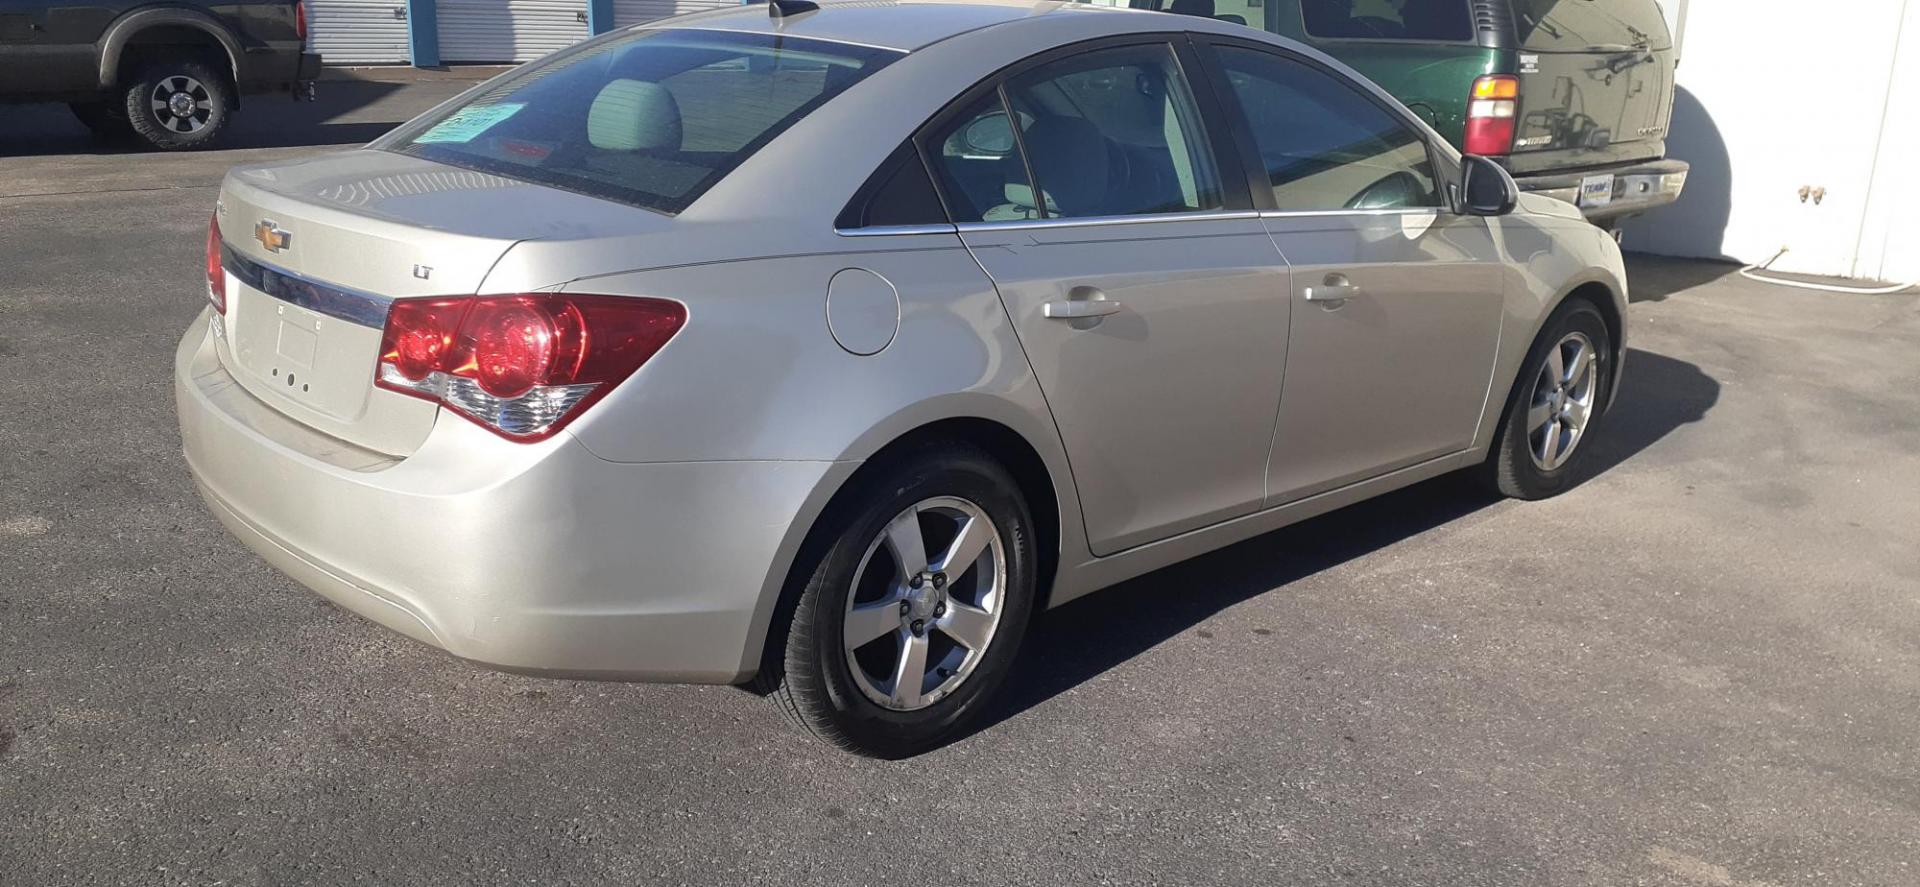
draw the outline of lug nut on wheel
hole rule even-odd
[[[937,618],[943,616],[946,611],[946,605],[942,603],[936,606],[933,613],[934,617]]]
[[[921,620],[914,620],[911,624],[910,628],[912,633],[916,636],[922,636],[925,632],[925,622]]]

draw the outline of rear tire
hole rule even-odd
[[[1511,498],[1534,500],[1555,496],[1572,486],[1591,446],[1587,443],[1601,420],[1615,370],[1609,330],[1597,307],[1582,297],[1564,301],[1549,319],[1528,354],[1509,397],[1499,435],[1480,473],[1483,483],[1493,491]],[[1573,365],[1586,360],[1584,370]]]
[[[217,139],[227,123],[231,111],[233,88],[226,74],[197,59],[185,58],[144,63],[121,95],[123,110],[133,132],[149,146],[162,150],[189,150],[207,147]]]
[[[821,518],[829,536],[814,546],[818,552],[796,566],[796,580],[803,582],[782,650],[773,654],[757,683],[775,705],[807,732],[847,752],[896,760],[937,747],[961,732],[986,708],[1008,672],[1031,617],[1037,587],[1031,516],[1012,476],[986,453],[969,445],[943,444],[926,446],[885,464],[844,503]],[[924,552],[925,568],[918,571],[914,543]]]
[[[98,138],[110,141],[123,141],[133,133],[122,105],[112,101],[103,100],[97,101],[68,103],[74,116]]]

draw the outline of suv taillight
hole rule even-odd
[[[1485,156],[1504,156],[1511,152],[1515,135],[1519,90],[1519,78],[1509,75],[1480,76],[1473,82],[1467,114],[1463,153]]]
[[[554,434],[641,367],[685,325],[685,308],[677,302],[646,298],[564,294],[401,299],[390,305],[375,380],[379,387],[438,402],[498,434],[516,441],[540,440]]]
[[[225,276],[222,260],[222,242],[217,212],[210,218],[206,242],[205,268],[207,283],[207,299],[218,313],[224,315],[226,311],[226,295]]]
[[[308,33],[307,15],[304,0],[295,0],[294,7],[296,36],[302,41],[306,40]]]

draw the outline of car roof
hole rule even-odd
[[[819,0],[820,10],[781,19],[771,16],[766,2],[665,19],[642,27],[708,29],[771,34],[841,42],[909,52],[955,36],[1024,19],[1071,14],[1132,12],[1126,10],[1053,0]]]

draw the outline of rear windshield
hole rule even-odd
[[[1617,50],[1638,47],[1665,49],[1672,47],[1664,17],[1654,0],[1513,0],[1522,49],[1544,52],[1577,52]]]
[[[526,67],[457,108],[414,122],[374,146],[455,166],[503,175],[670,213],[679,212],[794,122],[900,55],[892,51],[831,42],[735,32],[666,29],[633,32],[593,42]]]
[[[1474,26],[1467,0],[1304,0],[1301,4],[1306,32],[1312,37],[1338,39],[1464,42],[1475,38]]]

